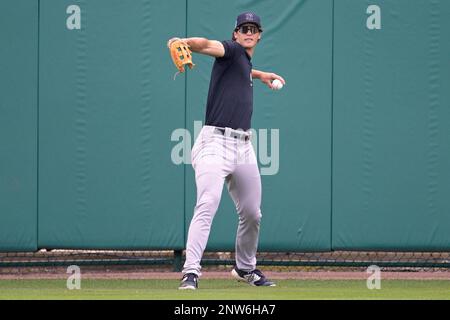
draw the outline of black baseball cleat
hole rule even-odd
[[[275,286],[277,285],[273,282],[267,279],[260,270],[256,269],[252,271],[248,272],[241,270],[240,270],[235,266],[231,272],[234,278],[236,278],[238,281],[248,283],[249,285],[256,286]]]
[[[181,283],[178,289],[183,290],[196,290],[198,287],[198,277],[196,274],[192,273],[188,273],[184,275],[181,281]]]

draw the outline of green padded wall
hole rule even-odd
[[[272,91],[256,80],[254,86],[254,113],[252,126],[256,134],[255,146],[261,171],[263,188],[260,251],[397,250],[450,250],[450,125],[450,2],[443,0],[307,0],[273,1],[137,0],[5,0],[0,2],[0,86],[0,251],[33,251],[39,248],[182,249],[195,204],[196,188],[191,164],[180,164],[180,156],[189,161],[189,152],[181,153],[180,146],[190,147],[195,137],[194,123],[203,123],[209,80],[213,58],[195,54],[196,68],[173,79],[176,70],[169,57],[165,42],[172,36],[200,36],[219,40],[230,39],[236,15],[249,9],[261,15],[264,31],[252,61],[256,69],[275,72],[285,77],[287,84],[281,91]],[[231,200],[225,188],[222,201],[212,227],[208,250],[233,250],[238,218]]]
[[[258,80],[254,82],[254,107],[252,126],[255,130],[268,129],[266,136],[270,142],[271,129],[279,129],[279,169],[273,162],[271,166],[260,162],[263,189],[262,202],[262,218],[259,250],[331,250],[330,230],[331,195],[331,114],[332,0],[310,1],[285,1],[282,6],[270,1],[239,1],[215,2],[206,1],[188,1],[188,36],[198,36],[219,40],[230,39],[237,14],[250,9],[261,16],[264,31],[252,61],[254,69],[278,73],[286,79],[287,85],[280,91],[271,91]],[[213,58],[196,55],[196,70],[188,73],[186,127],[193,133],[194,121],[204,121],[206,100]],[[208,245],[209,250],[233,249],[237,227],[237,214],[225,186],[221,204],[214,220]],[[194,172],[190,165],[186,174],[186,229],[191,219],[196,198]]]
[[[40,0],[40,19],[40,82],[39,185],[39,247],[85,248],[182,248],[184,244],[184,168],[172,165],[170,139],[173,128],[184,127],[184,85],[171,80],[174,68],[165,45],[169,36],[186,28],[184,6],[179,10],[172,10],[180,1],[123,1],[119,0],[73,1]],[[77,5],[80,9],[80,29],[69,29],[66,24],[76,25],[70,5]]]
[[[406,0],[382,1],[341,0],[335,2],[333,141],[333,249],[432,250],[450,249],[450,91],[450,2],[445,0],[415,1]],[[365,12],[371,3],[378,5],[381,11],[381,29],[367,29],[366,19],[372,15]]]
[[[38,88],[37,74],[38,30],[38,7],[36,1],[16,0],[2,0],[0,6],[0,147],[0,251],[34,251],[37,247],[37,98]]]

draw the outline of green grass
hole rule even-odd
[[[277,280],[277,287],[253,287],[231,280],[220,280],[200,279],[200,289],[195,291],[183,291],[177,290],[179,280],[101,280],[81,279],[81,290],[67,290],[66,280],[0,280],[0,299],[26,299],[30,300],[43,299],[81,299],[86,300],[95,299],[131,299],[136,300],[140,299],[153,300],[181,299],[224,300],[236,299],[267,300],[288,299],[286,300],[315,299],[405,299],[411,300],[426,299],[450,299],[450,281],[442,280],[383,280],[379,290],[368,290],[365,281],[359,280]]]

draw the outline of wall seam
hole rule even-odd
[[[186,219],[186,209],[187,211],[186,202],[186,163],[184,163],[183,168],[183,209],[184,207],[183,214],[183,247],[185,247],[187,237],[186,230],[187,232]],[[184,128],[187,129],[187,81],[188,73],[186,73],[184,87],[185,85],[184,96]],[[187,38],[188,30],[188,0],[185,0],[185,33],[184,37]],[[185,134],[184,141],[186,141],[187,135],[185,129]]]
[[[39,149],[40,151],[39,144],[39,125],[40,119],[39,115],[40,107],[40,85],[39,87],[40,81],[40,10],[41,2],[42,1],[38,0],[37,21],[37,93],[36,91],[37,101],[36,108],[37,108],[36,131],[36,249],[39,249],[39,170]]]
[[[332,22],[331,53],[331,119],[330,126],[331,124],[330,156],[330,217],[330,250],[333,251],[333,182],[334,184],[333,175],[333,169],[334,161],[333,157],[334,141],[334,125],[333,127],[334,121],[334,39],[335,35],[334,31],[335,27],[335,0],[332,0]]]

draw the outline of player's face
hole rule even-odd
[[[242,45],[246,49],[255,47],[257,43],[260,38],[261,34],[257,26],[253,24],[245,24],[241,26],[240,26],[237,31],[233,32],[237,42]]]

